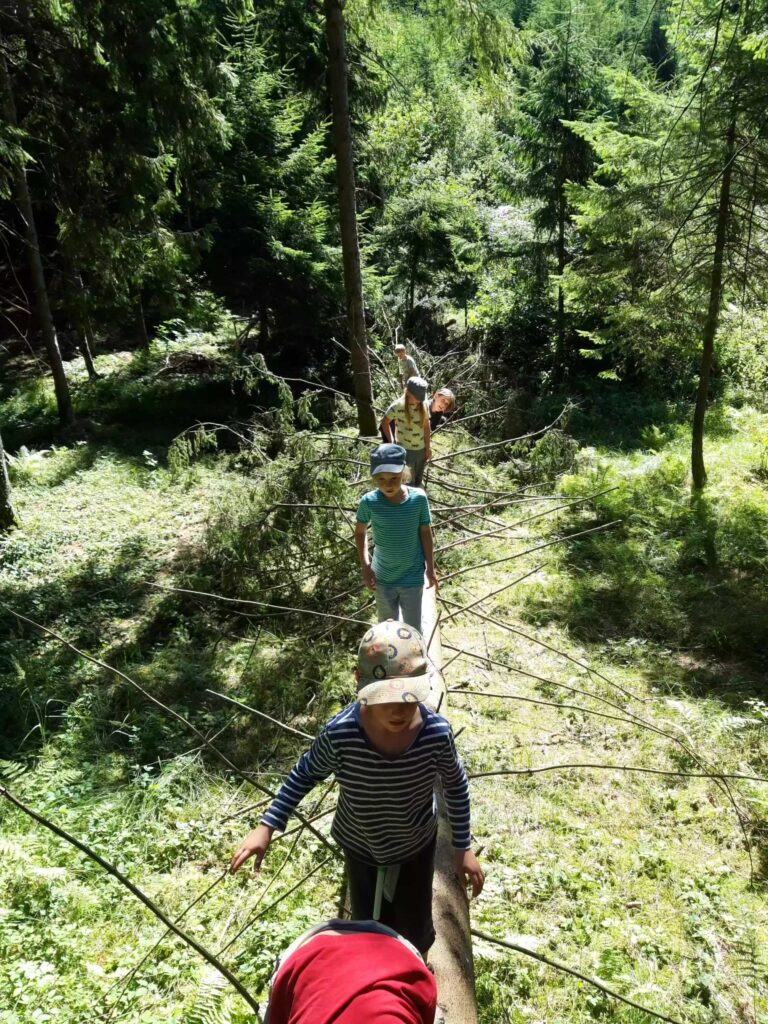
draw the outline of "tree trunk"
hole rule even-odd
[[[81,276],[65,246],[61,246],[61,253],[69,283],[76,293],[75,302],[71,304],[69,308],[74,311],[78,340],[78,347],[82,355],[89,379],[92,381],[100,379],[92,357],[93,335],[88,306],[88,296]]]
[[[734,112],[726,134],[725,163],[721,180],[715,241],[710,281],[708,310],[703,330],[700,373],[693,419],[691,458],[692,481],[695,490],[700,490],[705,486],[707,478],[703,453],[704,427],[714,350],[714,342],[719,323],[722,294],[723,264],[730,210],[730,198],[736,131],[736,120]]]
[[[333,134],[339,195],[339,207],[343,265],[354,389],[357,404],[359,432],[364,436],[374,436],[378,432],[374,410],[366,336],[360,255],[357,230],[355,181],[348,100],[345,26],[341,0],[324,0],[328,54],[328,77],[332,110]]]
[[[562,276],[566,263],[565,234],[566,206],[564,186],[561,182],[558,212],[558,229],[557,256],[558,274],[560,278],[557,290],[557,343],[556,354],[557,372],[561,374],[565,371],[566,357],[566,332],[563,289],[562,284]]]
[[[146,326],[144,314],[143,303],[140,293],[137,297],[135,307],[135,324],[136,332],[141,348],[148,351],[150,347],[150,341]]]
[[[19,523],[12,501],[11,487],[7,469],[7,465],[1,434],[0,437],[0,532],[5,532]]]
[[[32,204],[25,169],[21,167],[13,173],[15,198],[23,221],[27,253],[34,288],[36,311],[53,377],[59,417],[62,424],[69,425],[74,422],[74,414],[67,380],[59,347],[49,301]],[[12,86],[5,59],[0,56],[0,88],[3,112],[7,122],[15,128],[17,121]]]
[[[100,375],[96,369],[92,354],[92,339],[93,337],[89,321],[86,313],[85,321],[79,331],[79,335],[78,346],[83,357],[89,380],[94,381],[100,379]]]
[[[413,251],[410,263],[409,281],[407,297],[407,313],[409,320],[415,304],[415,297],[416,281],[418,269],[419,257],[418,246],[416,246]]]

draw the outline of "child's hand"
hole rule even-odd
[[[456,872],[461,882],[465,885],[470,882],[472,886],[472,898],[478,897],[482,891],[485,879],[485,874],[475,854],[470,850],[455,850],[454,855]]]
[[[264,857],[270,844],[274,828],[261,824],[249,833],[237,849],[232,859],[229,870],[233,875],[252,855],[255,859],[254,864],[254,873],[259,870]]]
[[[439,590],[438,580],[437,575],[435,571],[427,569],[426,573],[428,584],[427,589],[434,587],[437,594]]]
[[[362,573],[364,584],[368,589],[373,590],[376,588],[376,579],[372,568],[369,564],[362,567]]]

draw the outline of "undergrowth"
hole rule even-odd
[[[449,667],[448,683],[507,696],[450,695],[450,710],[470,772],[590,762],[693,771],[699,755],[722,770],[768,775],[768,709],[759,688],[766,638],[765,572],[768,513],[760,468],[767,424],[759,412],[718,407],[709,446],[711,484],[702,500],[690,502],[683,419],[637,406],[616,438],[577,409],[560,430],[529,446],[495,449],[434,465],[429,486],[443,576],[444,654],[470,650]],[[222,427],[184,420],[184,434],[167,429],[157,375],[170,356],[99,356],[101,398],[113,393],[115,422],[143,422],[114,443],[103,431],[78,439],[45,434],[48,412],[28,400],[35,388],[21,381],[6,416],[27,448],[14,444],[12,474],[23,526],[2,541],[0,601],[118,669],[190,721],[254,779],[275,788],[304,743],[216,694],[232,697],[310,734],[351,697],[355,645],[371,611],[350,544],[352,511],[367,484],[364,447],[351,434],[348,405],[336,403],[337,420],[319,425],[319,406],[299,403],[278,383],[270,412],[240,421],[215,409]],[[594,769],[474,780],[472,824],[488,870],[488,888],[472,914],[479,927],[560,959],[663,1013],[702,1024],[756,1022],[764,1012],[768,822],[765,785],[743,781],[734,786],[744,827],[715,781]],[[336,911],[342,869],[313,835],[290,836],[272,848],[259,878],[223,876],[231,850],[257,817],[264,796],[226,770],[186,727],[112,673],[1,609],[0,614],[0,773],[15,795],[108,857],[175,918],[200,896],[183,925],[215,952],[262,911],[224,956],[253,994],[263,997],[276,954],[303,928]],[[240,1024],[248,1018],[243,1004],[178,941],[166,938],[134,978],[129,974],[164,931],[138,903],[80,854],[5,804],[0,809],[0,1017],[4,1024],[104,1021]],[[648,1018],[535,962],[481,942],[475,947],[481,1024]],[[439,433],[438,454],[478,444],[477,430]],[[496,623],[453,611],[531,572],[524,581],[487,599],[481,608]],[[616,521],[611,529],[525,554],[566,534]],[[630,712],[684,740],[690,750],[639,725]],[[179,405],[197,392],[174,370]],[[533,519],[539,512],[584,498],[588,501]],[[511,504],[488,496],[493,490],[515,492]],[[333,807],[332,791],[316,811]],[[327,834],[329,815],[315,824]]]

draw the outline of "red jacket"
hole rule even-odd
[[[273,984],[268,1019],[270,1024],[434,1024],[437,994],[434,977],[415,953],[395,938],[377,933],[352,933],[341,935],[320,934],[293,952],[280,967]]]

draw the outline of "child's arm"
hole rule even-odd
[[[421,541],[425,559],[426,573],[428,581],[428,588],[435,587],[436,593],[439,588],[434,563],[434,550],[432,530],[431,525],[420,525],[420,531]]]
[[[425,454],[427,461],[430,461],[432,457],[431,444],[431,427],[428,409],[427,411],[427,415],[425,419],[424,428]]]
[[[357,522],[355,525],[355,544],[361,566],[363,579],[366,586],[369,589],[374,590],[376,586],[375,576],[370,562],[368,546],[368,532],[366,523]]]
[[[288,819],[305,795],[318,783],[328,778],[336,769],[336,760],[330,739],[324,730],[301,757],[286,779],[274,800],[263,816],[260,825],[249,833],[235,852],[230,865],[230,873],[234,873],[252,856],[256,857],[254,870],[258,870],[270,844],[274,829],[285,830]]]
[[[470,848],[470,803],[468,781],[465,770],[456,750],[452,734],[450,734],[444,751],[438,763],[438,767],[443,783],[445,801],[453,837],[455,869],[461,880],[471,882],[473,898],[479,896],[483,888],[485,878],[483,870],[477,858]]]
[[[392,420],[385,414],[379,425],[380,430],[389,443],[393,443],[392,424]]]

